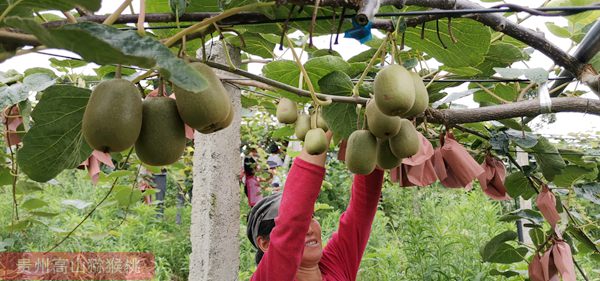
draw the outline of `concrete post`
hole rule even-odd
[[[237,280],[239,263],[239,241],[240,215],[239,204],[240,200],[239,187],[239,174],[242,166],[239,149],[240,145],[240,114],[241,108],[240,89],[224,84],[231,97],[235,114],[232,124],[227,128],[212,134],[202,134],[195,131],[195,150],[193,160],[193,187],[191,225],[191,238],[192,252],[190,258],[190,270],[188,280],[225,281]],[[225,50],[220,42],[214,44],[212,48],[208,47],[210,60],[226,64]],[[238,66],[241,62],[240,50],[229,46],[230,55],[233,61]]]

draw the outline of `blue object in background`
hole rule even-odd
[[[355,19],[353,19],[352,22],[353,27],[350,29],[346,31],[344,37],[347,38],[353,38],[357,40],[362,44],[363,44],[367,42],[372,39],[371,28],[372,24],[370,21],[367,25],[363,26],[357,23]]]

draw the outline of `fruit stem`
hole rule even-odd
[[[379,56],[383,49],[387,47],[388,36],[386,36],[386,37],[378,49],[369,62],[369,63],[366,68],[361,75],[358,81],[354,86],[352,90],[352,96],[354,97],[358,97],[359,95],[359,88],[360,86],[363,82],[366,76],[369,71],[373,66],[376,60]]]
[[[132,1],[133,0],[126,0],[115,10],[116,11],[112,14],[107,18],[106,18],[102,24],[107,25],[112,25],[119,17],[124,10],[129,6]]]
[[[259,3],[254,3],[243,6],[230,9],[225,11],[220,14],[213,17],[208,18],[185,29],[172,36],[163,44],[169,47],[175,43],[179,40],[184,36],[201,30],[221,20],[241,12],[252,10],[259,8],[272,6],[276,4],[276,2],[268,2],[264,3],[263,2]]]
[[[140,9],[137,24],[137,33],[141,36],[145,36],[145,31],[144,26],[146,9],[145,0],[140,0]]]
[[[293,44],[289,37],[285,36],[290,46],[289,50],[290,49],[297,64],[299,68],[308,87],[311,97],[313,101],[316,105],[328,105],[333,101],[330,99],[325,100],[327,101],[323,101],[317,98],[314,87],[311,81],[309,76],[301,62],[300,58],[297,54],[293,46]]]
[[[222,44],[223,44],[224,51],[226,58],[227,63],[230,69],[233,70],[237,69],[234,64],[231,58],[228,47],[221,29],[219,28],[218,24],[214,23],[213,24],[214,26],[217,31],[220,35],[220,39]]]
[[[4,11],[0,16],[0,22],[2,22],[7,15],[18,5],[25,0],[18,0],[13,3],[14,4],[9,4]]]

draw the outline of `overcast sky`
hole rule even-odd
[[[546,125],[542,128],[536,131],[537,133],[556,135],[571,133],[589,132],[593,135],[600,135],[600,116],[586,115],[578,113],[558,113],[556,123]],[[25,70],[32,67],[49,67],[48,56],[37,54],[29,54],[10,59],[0,64],[0,71],[6,71],[10,69],[14,69],[22,73]],[[554,36],[547,30],[544,23],[550,21],[561,26],[566,26],[566,20],[559,18],[532,17],[521,25],[544,32],[546,37],[552,42],[565,50],[569,47],[571,41]],[[348,59],[356,54],[368,48],[359,44],[356,40],[350,39],[345,39],[340,36],[340,44],[334,46],[334,50],[340,53],[344,59]],[[536,51],[528,63],[529,67],[540,67],[547,69],[553,65],[553,62],[542,54]],[[107,14],[113,12],[123,0],[103,0],[102,8],[97,14]],[[329,40],[329,36],[326,36],[315,39],[315,44],[320,48],[328,48]],[[76,69],[77,72],[94,74],[92,68],[97,67],[93,63],[85,67]],[[460,103],[472,107],[478,106],[472,100],[471,95],[458,101]],[[539,6],[544,1],[540,0],[534,0],[525,2],[531,7]],[[65,51],[55,50],[49,50],[49,52],[77,57],[77,55]],[[261,64],[253,64],[248,68],[253,72],[260,73]],[[512,66],[516,68],[527,68],[524,64],[519,62]],[[450,89],[446,91],[464,91],[465,86],[454,89]],[[590,93],[583,97],[598,99],[594,94]],[[133,0],[133,4],[136,10],[139,4],[139,0]],[[291,59],[290,53],[283,55],[283,58]],[[505,1],[519,4],[523,4],[523,1]],[[489,6],[495,5],[493,3],[482,3],[482,5]],[[580,85],[578,89],[584,89],[589,92],[590,90]],[[276,52],[277,56],[282,53]]]

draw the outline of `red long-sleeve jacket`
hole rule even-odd
[[[312,216],[313,209],[319,193],[325,172],[324,168],[296,158],[287,178],[279,210],[279,214],[275,221],[275,226],[271,232],[269,248],[263,257],[251,279],[255,281],[290,281],[295,280],[295,275],[301,261],[306,236]],[[338,231],[334,233],[324,249],[319,265],[324,280],[330,281],[337,280],[341,281],[355,280],[363,254],[367,244],[381,191],[384,171],[377,169],[369,175],[355,175],[352,187],[352,193],[349,205],[345,212],[341,215]]]

